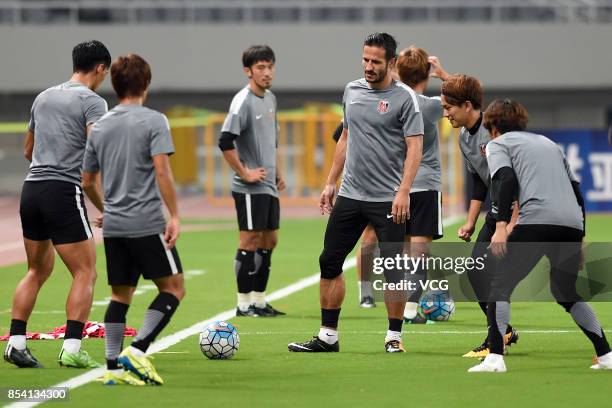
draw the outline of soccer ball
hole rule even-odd
[[[455,310],[455,305],[454,301],[447,291],[439,291],[437,292],[431,292],[423,296],[420,301],[420,307],[423,314],[428,320],[441,321],[448,321]]]
[[[199,337],[199,341],[200,349],[207,358],[212,359],[228,359],[234,356],[238,349],[240,341],[238,332],[233,324],[223,321],[216,321],[203,329]]]

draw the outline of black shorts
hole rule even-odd
[[[424,191],[410,193],[410,218],[407,222],[406,229],[406,235],[415,236],[429,236],[436,240],[442,238],[443,234],[442,215],[442,203],[441,192],[432,190]]]
[[[26,181],[23,185],[20,204],[20,214],[24,238],[36,241],[42,241],[50,239],[54,245],[73,243],[84,241],[92,237],[92,232],[89,223],[83,194],[81,188],[75,184],[69,182],[56,180],[47,180],[43,181]]]
[[[104,237],[104,243],[107,267],[108,283],[112,286],[136,286],[141,275],[146,279],[155,279],[182,273],[182,267],[176,247],[168,251],[162,234],[137,237],[138,238]]]
[[[576,302],[582,300],[576,291],[576,283],[580,267],[583,232],[577,229],[563,226],[549,225],[529,225],[517,224],[507,239],[507,252],[505,257],[499,261],[495,275],[491,277],[491,292],[489,301],[505,301],[509,300],[514,289],[534,268],[542,257],[547,256],[550,266],[550,288],[557,302]]]
[[[405,224],[398,224],[393,221],[391,213],[392,207],[392,202],[369,202],[351,199],[343,196],[338,196],[334,205],[326,227],[323,252],[320,257],[320,264],[321,276],[325,279],[332,279],[342,274],[342,267],[346,258],[356,245],[362,233],[368,224],[372,225],[376,233],[378,242],[386,245],[380,246],[381,256],[393,258],[403,252],[404,241],[406,228]],[[395,276],[386,278],[395,280]]]
[[[280,209],[279,198],[268,194],[248,194],[232,192],[235,203],[239,228],[240,231],[252,231],[275,230],[279,229]]]

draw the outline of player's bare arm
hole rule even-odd
[[[319,206],[323,215],[331,213],[332,208],[336,191],[336,183],[343,170],[346,157],[346,150],[348,134],[348,129],[344,128],[336,146],[332,165],[323,192],[321,193]]]
[[[89,199],[100,212],[103,213],[103,194],[101,184],[101,178],[99,172],[93,173],[87,172],[83,172],[82,177],[82,186],[83,190]],[[101,228],[103,224],[103,214],[94,219],[93,223],[95,227]]]
[[[32,157],[34,145],[34,133],[32,130],[28,130],[28,131],[25,136],[24,155],[24,156],[27,160],[31,162],[32,161]]]
[[[430,77],[438,78],[444,81],[450,76],[443,68],[438,57],[434,56],[429,56],[428,61],[431,65],[431,68]]]
[[[417,135],[404,138],[407,145],[407,152],[406,159],[404,163],[404,168],[403,177],[392,205],[392,215],[394,223],[405,223],[409,216],[410,201],[409,196],[410,190],[420,164],[422,156],[423,144],[423,135]]]
[[[155,168],[156,180],[159,187],[160,193],[170,215],[165,231],[164,237],[169,249],[173,248],[179,236],[180,232],[179,219],[176,192],[174,185],[174,181],[168,154],[160,154],[153,157],[153,163]]]
[[[241,179],[248,183],[256,183],[264,180],[267,174],[266,169],[262,167],[251,169],[243,165],[239,158],[238,154],[235,149],[223,151],[223,155],[225,160]]]
[[[285,190],[286,186],[286,184],[281,171],[280,160],[279,156],[277,154],[276,167],[276,184],[279,191],[281,191]]]
[[[482,201],[472,199],[470,202],[468,212],[467,219],[464,225],[459,228],[457,233],[459,238],[467,242],[471,242],[471,237],[475,230],[475,226],[482,208]]]

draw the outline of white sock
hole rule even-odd
[[[485,358],[484,363],[496,364],[500,362],[503,362],[503,355],[493,353],[489,353]]]
[[[338,340],[338,331],[330,328],[322,327],[321,326],[318,336],[319,339],[327,343],[328,344],[333,344],[337,342]]]
[[[123,368],[118,368],[120,369],[115,369],[107,370],[108,372],[117,376],[119,376],[123,374],[124,370]]]
[[[359,284],[360,295],[360,299],[362,299],[365,297],[373,297],[373,289],[372,282],[370,281],[365,280],[361,280],[357,283]]]
[[[413,319],[416,317],[418,304],[414,302],[407,302],[405,306],[404,315],[405,318],[409,319]]]
[[[610,352],[602,356],[598,357],[598,361],[604,363],[604,364],[608,364],[612,363],[612,352]]]
[[[129,348],[131,353],[135,356],[137,357],[141,357],[145,355],[145,353],[141,350],[135,347],[131,346]]]
[[[401,332],[388,330],[385,338],[385,342],[387,342],[393,340],[401,341],[401,337],[402,333]]]
[[[81,339],[76,339],[73,338],[69,339],[64,339],[63,346],[62,345],[63,350],[64,350],[70,353],[77,353],[80,351],[81,347]]]
[[[26,336],[24,335],[13,335],[9,337],[8,344],[10,345],[16,349],[21,351],[25,350],[26,346]]]
[[[266,304],[267,304],[265,296],[265,292],[258,292],[255,291],[251,292],[251,303],[255,305],[255,307],[260,308],[265,308]]]
[[[237,297],[238,307],[242,312],[247,311],[251,303],[250,300],[250,294],[237,293]]]

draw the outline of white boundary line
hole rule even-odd
[[[218,320],[227,320],[235,315],[235,309],[231,309],[220,313],[206,320],[197,323],[187,328],[162,338],[152,344],[147,352],[148,355],[164,350],[197,333],[205,326]],[[278,290],[267,296],[267,300],[274,301],[286,297],[318,283],[320,278],[320,273],[316,273]],[[104,374],[105,368],[101,367],[89,371],[63,382],[54,385],[51,387],[66,387],[71,389],[79,387],[93,381]],[[43,403],[41,400],[40,402],[16,402],[5,407],[18,408],[34,407]],[[351,257],[344,262],[343,267],[343,272],[356,266],[356,257]],[[442,222],[445,224],[453,224],[462,218],[459,217],[449,217]]]

